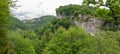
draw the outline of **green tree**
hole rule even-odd
[[[17,32],[11,31],[9,31],[8,37],[9,35],[9,40],[12,42],[13,46],[14,49],[16,54],[36,54],[35,50],[33,44],[32,46],[33,43],[30,39],[26,38],[23,37],[25,36],[22,36],[19,32],[15,31]]]
[[[7,36],[6,36],[8,28],[7,30],[8,27],[8,23],[9,23],[8,17],[10,16],[9,7],[9,3],[7,3],[11,1],[9,0],[0,0],[0,54],[5,54],[7,51],[7,42],[8,44]]]
[[[120,36],[118,34],[120,33],[118,32],[106,31],[108,32],[103,32],[97,33],[95,37],[93,38],[95,38],[96,46],[95,45],[96,49],[96,54],[120,54],[119,49],[120,51],[119,42],[119,38]]]
[[[45,54],[84,54],[82,53],[87,54],[91,54],[95,51],[91,50],[95,48],[94,47],[93,48],[91,43],[94,43],[92,41],[94,40],[90,37],[92,36],[89,36],[89,34],[85,32],[86,31],[81,28],[73,27],[71,28],[70,28],[67,30],[63,28],[59,28],[55,33],[54,35],[53,33],[52,39],[47,43],[45,48],[44,48],[42,53]]]
[[[88,5],[93,4],[95,6],[99,7],[103,6],[107,8],[109,8],[110,12],[111,10],[111,15],[114,20],[118,20],[119,17],[120,19],[120,10],[119,12],[120,8],[120,5],[119,7],[120,3],[120,0],[105,0],[107,1],[101,0],[84,0],[83,3],[83,5]]]
[[[110,10],[103,8],[104,9],[99,8],[95,11],[95,15],[98,17],[100,17],[105,20],[109,19],[111,17],[110,14]]]
[[[59,26],[61,26],[67,29],[70,27],[71,23],[71,21],[67,18],[62,18],[64,19],[59,19],[58,22]],[[56,25],[57,25],[57,24],[56,23]]]
[[[26,39],[30,41],[29,45],[30,44],[33,46],[36,53],[36,54],[40,54],[40,49],[43,49],[38,47],[40,47],[40,42],[39,37],[34,31],[28,30],[22,30],[18,32],[25,38],[23,39]]]
[[[50,29],[47,29],[43,34],[40,41],[37,52],[38,54],[42,54],[43,50],[46,46],[46,44],[50,41],[52,37],[52,33]]]
[[[79,5],[69,4],[71,5],[61,6],[60,7],[56,9],[56,13],[58,14],[62,14],[60,15],[65,16],[69,18],[73,17],[74,13],[80,10],[81,10],[81,6]]]

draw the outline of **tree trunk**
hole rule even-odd
[[[115,11],[111,8],[113,7],[109,7],[112,13],[112,16],[115,21],[117,21],[118,20],[116,16]]]

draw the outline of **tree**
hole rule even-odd
[[[7,35],[7,29],[8,31],[7,27],[8,29],[8,24],[9,22],[8,17],[10,16],[9,7],[9,2],[8,4],[9,0],[0,0],[0,54],[5,54],[8,49],[7,48],[7,44],[8,42],[7,37],[6,33]]]
[[[92,37],[95,39],[96,47],[95,45],[96,49],[95,52],[96,50],[96,54],[115,54],[113,53],[118,54],[120,54],[119,49],[120,51],[119,43],[119,39],[120,35],[119,34],[118,36],[119,32],[105,31],[107,32],[103,32],[97,33],[95,37]]]
[[[65,17],[72,18],[75,12],[79,11],[80,9],[81,11],[81,6],[79,5],[69,4],[71,5],[61,6],[60,7],[56,9],[56,13],[57,13],[59,17],[59,14]]]
[[[100,8],[96,10],[95,13],[95,14],[97,17],[101,17],[102,19],[106,20],[107,17],[107,19],[110,18],[110,14],[109,16],[110,10],[108,10],[104,8],[102,9]]]
[[[47,43],[51,40],[52,36],[52,33],[50,29],[47,29],[43,34],[41,38],[39,45],[38,43],[39,46],[38,47],[37,54],[42,54],[43,49],[45,48]]]
[[[73,27],[72,27],[67,30],[63,28],[59,28],[53,35],[50,41],[47,43],[45,48],[44,48],[42,53],[45,54],[92,54],[93,53],[94,54],[94,49],[93,51],[94,47],[93,46],[95,45],[92,45],[94,40],[93,40],[89,34],[85,32],[85,30],[81,28]]]
[[[111,10],[112,18],[117,21],[118,19],[119,17],[120,19],[120,10],[119,12],[120,8],[120,0],[105,0],[107,1],[101,0],[84,0],[83,3],[83,5],[90,5],[91,4],[97,7],[99,7],[103,6],[107,8],[109,8],[110,12]]]
[[[14,50],[16,54],[36,54],[33,44],[34,46],[35,42],[32,42],[33,40],[32,41],[28,38],[24,38],[24,36],[22,36],[19,32],[9,31],[8,35],[10,36],[8,37],[11,42],[12,42]]]
[[[71,23],[72,22],[68,19],[70,18],[62,18],[64,19],[59,19],[58,22],[59,26],[61,26],[67,29],[70,27]]]

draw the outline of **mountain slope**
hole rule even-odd
[[[27,29],[27,27],[23,22],[18,19],[14,17],[10,16],[10,19],[11,23],[9,29],[12,30],[20,29],[25,30]]]
[[[31,29],[36,28],[42,26],[43,26],[49,23],[54,19],[57,17],[50,15],[46,15],[48,16],[44,16],[30,20],[26,20],[22,21],[28,26],[30,26],[30,28],[33,28]]]

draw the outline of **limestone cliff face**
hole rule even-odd
[[[90,32],[94,33],[100,31],[100,28],[103,23],[104,22],[99,19],[94,17],[90,17],[90,18],[85,19],[85,22],[84,20],[78,21],[75,20],[74,22],[76,26],[82,26],[88,33],[92,33]],[[81,21],[82,21],[82,22],[81,23]]]
[[[82,27],[89,33],[93,33],[101,31],[100,30],[100,28],[103,23],[103,21],[96,17],[91,17],[93,16],[79,14],[77,17],[77,19],[72,19],[72,24],[73,22],[76,26],[81,27]],[[59,14],[58,13],[58,18],[62,18],[61,19],[65,17],[66,16],[63,16]],[[71,17],[71,16],[70,15],[70,17]],[[73,16],[73,18],[74,18],[74,17]]]

